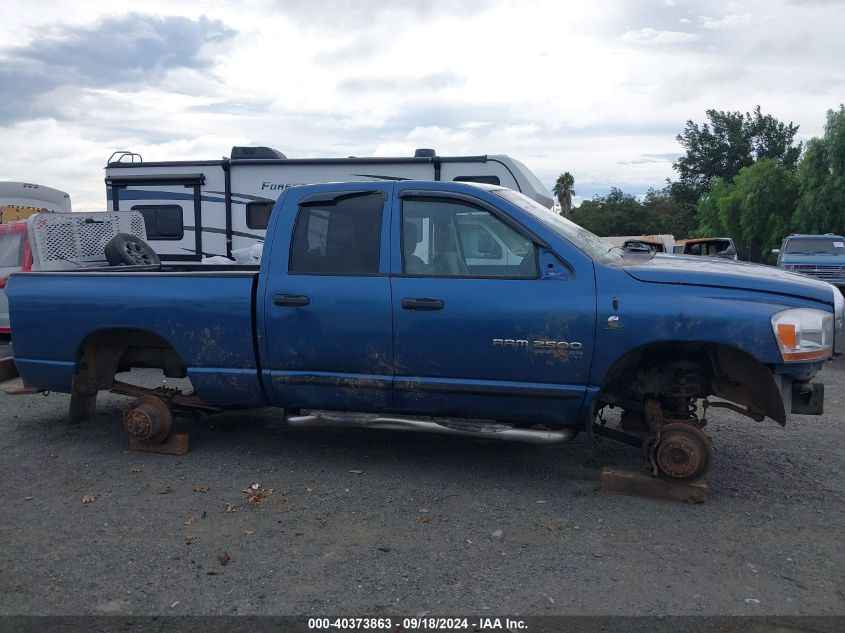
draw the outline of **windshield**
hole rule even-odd
[[[712,239],[699,241],[687,242],[684,248],[684,254],[701,255],[714,255],[723,252],[732,246],[732,241],[724,239]]]
[[[592,258],[604,262],[614,262],[620,260],[619,248],[614,249],[614,247],[589,231],[544,207],[535,201],[520,193],[509,189],[497,189],[492,192],[530,214],[536,219],[569,241],[580,250]]]
[[[664,248],[663,244],[645,241],[643,240],[628,240],[623,243],[623,249],[637,250],[651,252],[664,252]]]
[[[785,252],[791,254],[812,254],[810,255],[820,254],[845,255],[845,241],[839,237],[833,237],[829,239],[805,239],[799,238],[787,240]]]

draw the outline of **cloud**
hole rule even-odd
[[[623,165],[642,165],[658,163],[672,163],[678,159],[680,152],[674,153],[644,154],[637,158],[627,160],[617,161],[618,164]]]
[[[90,88],[156,84],[170,71],[176,69],[204,70],[210,66],[211,60],[203,56],[202,49],[208,43],[221,42],[232,37],[236,33],[219,21],[201,17],[196,20],[178,16],[162,17],[134,13],[118,17],[107,17],[94,25],[65,28],[22,47],[8,48],[0,52],[0,85],[4,85],[4,96],[0,103],[0,123],[46,116],[59,116],[62,106],[51,97],[64,86]]]
[[[782,120],[800,122],[802,135],[819,135],[826,110],[840,103],[845,81],[839,60],[845,56],[842,5],[820,0],[739,0],[745,6],[728,6],[738,0],[629,3],[562,3],[557,0],[477,0],[440,6],[427,0],[249,0],[237,3],[214,0],[198,4],[207,18],[199,20],[196,0],[134,0],[134,16],[118,15],[124,5],[110,0],[88,0],[69,11],[61,0],[21,0],[0,2],[0,125],[6,160],[0,161],[0,179],[33,180],[68,191],[76,208],[99,208],[104,203],[103,164],[114,149],[141,151],[146,160],[207,159],[227,154],[231,145],[271,145],[293,157],[409,155],[418,147],[434,147],[441,155],[503,153],[521,160],[549,187],[564,169],[575,175],[578,194],[606,193],[611,183],[637,194],[674,176],[671,158],[682,150],[674,138],[688,119],[702,122],[707,108],[748,111],[757,105]],[[749,18],[754,28],[738,24]]]
[[[622,41],[627,43],[643,45],[659,45],[688,43],[697,41],[701,39],[701,35],[686,32],[657,30],[653,28],[648,27],[635,31],[626,31],[621,37]]]
[[[323,30],[334,30],[347,31],[350,27],[359,28],[375,27],[386,22],[403,21],[413,21],[430,17],[442,17],[446,14],[460,16],[470,15],[484,10],[492,4],[487,0],[464,0],[446,5],[434,3],[429,0],[404,0],[393,2],[386,2],[382,0],[321,0],[317,3],[312,0],[275,0],[274,5],[291,19],[301,24]]]
[[[436,90],[463,85],[464,80],[453,72],[449,71],[444,71],[437,73],[429,74],[418,78],[396,77],[354,77],[341,80],[337,86],[344,91],[370,93],[375,92],[400,91],[412,88],[417,91]]]
[[[356,38],[351,41],[341,45],[336,48],[318,51],[313,58],[316,63],[328,66],[332,66],[349,62],[351,60],[359,60],[371,58],[383,49],[384,44],[371,37],[366,38]]]
[[[706,16],[701,16],[701,21],[703,28],[713,30],[721,30],[733,28],[749,24],[752,22],[752,13],[739,14],[735,13],[729,13],[718,19],[711,18]]]

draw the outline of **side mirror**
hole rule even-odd
[[[773,254],[778,254],[780,253],[780,249],[779,248],[775,248],[771,250],[772,255]]]

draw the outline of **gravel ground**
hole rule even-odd
[[[716,453],[708,504],[697,505],[612,495],[597,490],[601,466],[640,467],[637,450],[600,439],[591,462],[583,438],[564,446],[540,447],[398,432],[286,429],[271,409],[177,422],[191,436],[192,452],[182,457],[130,452],[119,422],[126,398],[102,394],[97,418],[78,426],[66,423],[67,395],[0,397],[0,491],[3,503],[0,537],[0,614],[336,614],[353,615],[482,613],[503,614],[654,614],[845,615],[843,420],[841,412],[845,359],[832,361],[820,376],[826,384],[826,416],[797,418],[784,429],[769,421],[758,423],[726,411],[711,411],[709,429]],[[257,483],[264,500],[250,501],[245,491]],[[155,380],[148,372],[134,375],[136,380]]]

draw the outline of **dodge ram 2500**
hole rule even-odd
[[[171,265],[14,274],[8,284],[17,368],[26,385],[39,390],[71,393],[71,417],[92,413],[98,391],[113,388],[115,374],[134,367],[160,367],[167,376],[188,377],[195,391],[191,401],[210,407],[280,406],[290,424],[356,424],[369,427],[410,428],[546,442],[568,440],[580,432],[603,434],[644,448],[653,472],[673,480],[696,480],[707,470],[711,456],[698,405],[725,406],[751,417],[785,423],[790,413],[821,413],[824,386],[811,380],[832,352],[845,307],[832,285],[778,269],[730,261],[622,251],[515,191],[490,185],[407,181],[306,185],[285,190],[272,211],[260,268]],[[601,409],[618,406],[623,412],[619,426],[602,425]],[[140,417],[159,415],[147,404]]]

